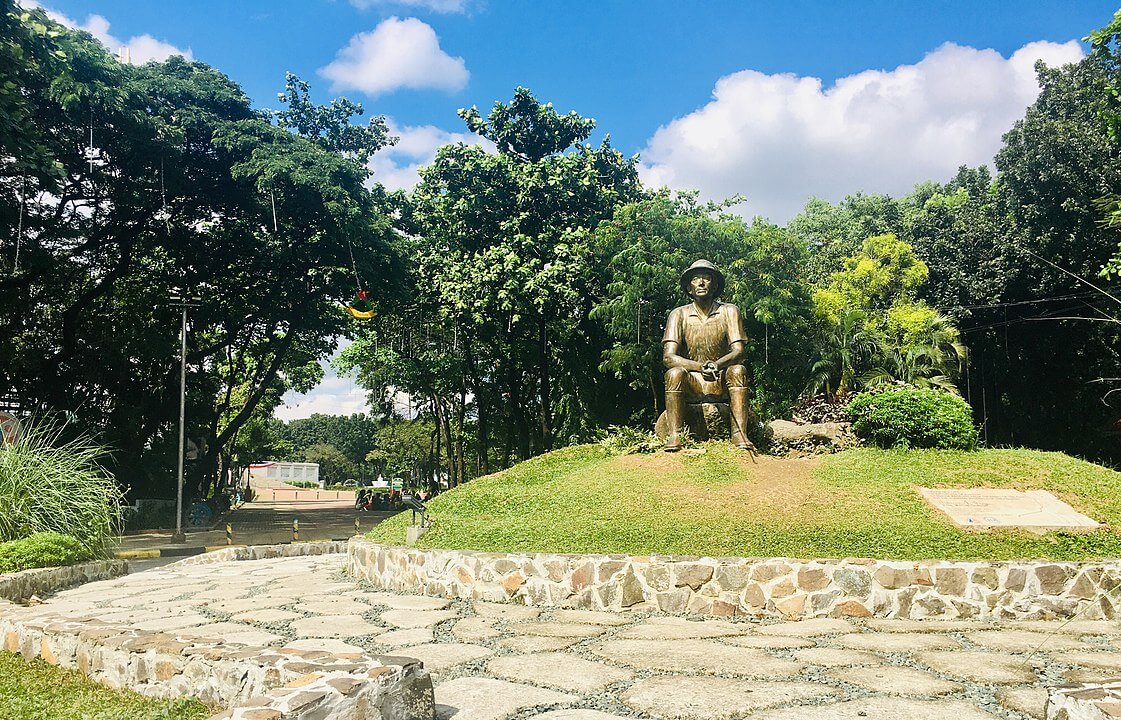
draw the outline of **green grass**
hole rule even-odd
[[[490,551],[818,557],[870,557],[913,560],[1046,558],[1075,560],[1121,556],[1121,473],[1061,454],[1024,450],[951,451],[854,449],[818,460],[779,460],[762,456],[756,465],[724,444],[711,444],[704,455],[646,455],[610,456],[599,446],[569,447],[520,464],[503,472],[480,478],[435,498],[428,505],[435,526],[420,540],[419,546]],[[992,487],[1047,490],[1106,526],[1092,533],[1048,533],[1040,537],[1023,531],[963,532],[923,502],[915,487]],[[404,513],[376,526],[367,536],[382,543],[403,544],[410,513]]]
[[[0,573],[9,573],[31,568],[52,567],[72,564],[89,559],[92,554],[79,541],[69,536],[48,532],[34,534],[28,537],[6,542],[0,542]]]
[[[215,711],[195,700],[183,699],[171,701],[148,698],[132,692],[115,691],[96,684],[77,671],[60,669],[41,660],[26,661],[17,655],[0,650],[0,718],[12,720],[200,720],[211,716]]]

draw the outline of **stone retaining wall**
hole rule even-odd
[[[44,594],[82,583],[113,578],[128,573],[128,563],[123,560],[104,560],[59,567],[36,568],[0,575],[0,598],[15,602],[21,602],[34,596]]]
[[[345,553],[347,549],[347,541],[325,541],[321,542],[290,543],[270,545],[234,546],[185,558],[175,564],[207,564],[234,561],[261,560],[265,559],[327,554]]]
[[[64,621],[46,612],[37,618],[20,620],[0,615],[0,636],[3,648],[29,659],[39,657],[52,664],[75,669],[110,688],[125,688],[150,696],[169,698],[191,695],[208,704],[233,708],[217,717],[262,720],[309,720],[330,717],[376,717],[382,720],[432,720],[434,708],[431,680],[419,662],[410,658],[365,655],[342,659],[320,651],[246,646],[174,632],[145,632],[98,622],[94,617],[86,622]]]
[[[459,598],[588,609],[661,611],[674,614],[773,616],[794,619],[815,617],[958,618],[1048,619],[1053,618],[1114,619],[1121,603],[1121,561],[1075,563],[1042,561],[975,562],[930,561],[911,562],[864,559],[800,560],[781,558],[693,558],[666,556],[574,555],[517,553],[507,554],[386,546],[353,537],[348,545],[348,569],[353,576],[383,589]]]

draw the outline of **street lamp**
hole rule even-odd
[[[176,530],[172,540],[176,543],[185,543],[186,538],[182,528],[184,475],[185,441],[185,391],[187,315],[188,308],[197,307],[201,298],[177,293],[169,296],[172,302],[171,306],[181,308],[182,315],[181,336],[180,408],[179,415],[179,430],[177,487],[176,520]]]

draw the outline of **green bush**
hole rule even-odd
[[[27,422],[22,437],[12,444],[0,447],[0,542],[20,539],[42,532],[55,532],[74,537],[93,554],[100,553],[109,541],[119,533],[121,518],[121,492],[115,480],[98,462],[108,452],[86,435],[66,440],[63,436],[64,426],[43,422]]]
[[[972,450],[976,448],[978,440],[977,430],[972,421],[971,407],[960,397],[941,390],[905,388],[877,393],[861,393],[848,405],[848,411],[854,419],[853,427],[857,435],[881,447],[927,448]]]
[[[66,565],[91,558],[91,552],[80,541],[73,537],[53,532],[41,532],[22,539],[0,543],[0,573],[14,572],[25,569]]]

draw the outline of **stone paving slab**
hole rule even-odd
[[[1018,630],[994,630],[970,633],[965,636],[968,641],[985,648],[1020,653],[1029,652],[1049,652],[1067,650],[1086,650],[1094,646],[1067,635],[1016,629]]]
[[[458,665],[492,655],[494,651],[482,646],[468,644],[446,643],[432,643],[408,647],[407,656],[419,659],[430,672],[439,672]]]
[[[872,632],[859,634],[846,634],[837,638],[836,643],[844,648],[884,652],[910,652],[924,650],[935,650],[956,649],[961,647],[961,643],[954,638],[942,635],[907,633],[879,633]]]
[[[1005,688],[999,689],[996,695],[997,699],[1001,706],[1020,712],[1035,720],[1044,720],[1048,692],[1045,688]]]
[[[879,697],[862,699],[811,708],[791,708],[767,711],[751,716],[752,720],[824,720],[998,720],[996,716],[960,700],[924,701],[906,698],[887,698]]]
[[[1032,665],[1020,656],[981,652],[963,651],[945,652],[918,652],[914,657],[917,662],[928,666],[934,670],[954,677],[986,684],[1010,684],[1031,683],[1036,679]]]
[[[725,674],[764,678],[783,678],[796,676],[805,667],[801,663],[773,656],[757,649],[731,647],[709,640],[682,640],[667,644],[662,642],[645,640],[616,640],[605,642],[592,648],[593,654],[617,663],[637,668],[675,672]]]
[[[503,720],[519,710],[540,706],[553,705],[577,700],[578,696],[495,679],[467,677],[449,681],[435,688],[436,720]]]
[[[765,708],[797,702],[818,701],[840,694],[838,690],[822,684],[799,682],[763,682],[711,677],[656,677],[638,681],[621,695],[622,702],[635,710],[647,713],[659,718],[678,718],[692,720],[718,720],[745,715]]]
[[[487,672],[510,680],[555,687],[561,690],[584,694],[599,690],[616,683],[632,679],[635,675],[630,671],[614,668],[609,665],[559,653],[546,653],[504,657],[492,659],[487,666]]]
[[[868,690],[882,692],[893,695],[934,696],[945,695],[963,689],[961,684],[940,679],[930,673],[908,667],[883,665],[875,667],[850,667],[832,670],[826,673],[827,677],[862,687]]]

